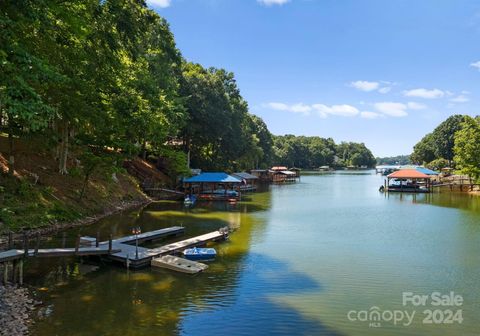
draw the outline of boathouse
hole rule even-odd
[[[197,200],[224,200],[239,199],[241,190],[242,180],[233,176],[227,174],[223,172],[205,172],[198,175],[183,180],[184,189],[188,195],[197,195]]]
[[[423,193],[430,192],[432,185],[431,178],[428,174],[423,173],[416,169],[402,169],[388,175],[386,180],[384,188],[389,192],[406,192]]]
[[[259,178],[257,176],[244,172],[238,172],[240,173],[235,173],[231,175],[241,180],[242,181],[242,185],[240,186],[240,190],[243,191],[255,191],[257,188],[257,182]]]
[[[258,181],[267,182],[271,181],[270,177],[269,170],[265,169],[253,169],[255,170],[251,170],[250,173],[258,178]]]

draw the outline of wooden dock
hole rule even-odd
[[[198,236],[167,244],[160,247],[151,249],[135,245],[162,238],[180,235],[184,233],[184,228],[176,226],[143,233],[136,235],[131,235],[107,241],[100,242],[96,239],[91,237],[78,237],[76,246],[73,248],[38,248],[38,240],[36,249],[13,249],[6,251],[0,252],[0,263],[4,263],[4,282],[8,282],[8,270],[13,262],[13,275],[18,267],[21,280],[23,276],[23,259],[26,257],[55,257],[78,256],[97,256],[121,263],[127,267],[137,268],[150,266],[153,259],[180,252],[182,250],[191,247],[204,245],[209,242],[214,241],[224,240],[228,238],[228,228],[222,229]],[[79,246],[81,242],[91,246]]]
[[[214,241],[224,240],[229,236],[225,230],[218,230],[209,233],[162,246],[157,248],[149,249],[141,247],[138,247],[138,259],[136,256],[136,247],[128,244],[119,244],[115,242],[113,244],[113,248],[122,250],[119,252],[108,255],[108,258],[116,261],[124,263],[130,267],[137,268],[149,266],[152,259],[165,255],[177,253],[187,248],[197,246],[202,246],[209,242]]]

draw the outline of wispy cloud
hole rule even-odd
[[[384,115],[379,113],[368,111],[363,111],[360,113],[360,117],[367,119],[375,119],[379,118],[384,117]]]
[[[361,91],[368,92],[376,91],[380,93],[385,94],[391,91],[391,84],[393,83],[382,81],[383,82],[373,81],[357,80],[359,81],[354,81],[349,83],[349,86]]]
[[[163,8],[169,7],[171,4],[171,0],[147,0],[147,4],[157,6]]]
[[[282,111],[286,111],[306,115],[310,115],[312,110],[312,106],[301,103],[289,105],[284,103],[274,102],[269,102],[271,103],[264,104],[264,106],[274,110]]]
[[[303,103],[289,104],[278,102],[272,102],[261,105],[265,108],[278,111],[285,111],[293,113],[300,114],[305,116],[316,115],[322,118],[326,118],[330,116],[353,117],[359,117],[367,119],[374,119],[388,117],[404,117],[408,115],[408,111],[421,110],[427,109],[429,107],[425,104],[414,102],[408,102],[404,103],[398,102],[385,102],[379,102],[371,104],[375,111],[369,111],[362,108],[360,109],[352,105],[347,104],[327,105],[318,103],[316,104],[307,104]],[[361,102],[360,105],[364,105],[366,104]]]
[[[380,84],[381,83],[376,82],[364,81],[358,80],[360,81],[355,81],[350,83],[351,86],[359,90],[367,92],[373,91],[378,89]]]
[[[381,113],[388,116],[397,117],[403,117],[408,115],[407,111],[408,107],[406,104],[394,102],[380,102],[373,105],[376,110]]]
[[[333,105],[329,106],[322,104],[313,104],[312,107],[318,114],[321,117],[325,118],[329,115],[334,115],[339,116],[350,117],[355,116],[359,114],[359,110],[355,107],[351,105],[346,104],[338,105]]]
[[[478,61],[471,63],[470,66],[475,68],[480,71],[480,61]]]
[[[413,110],[422,110],[427,108],[428,107],[424,104],[415,102],[408,102],[407,104],[407,108]]]
[[[417,88],[419,89],[415,89],[404,91],[404,96],[428,99],[434,99],[441,98],[445,96],[451,94],[447,91],[443,91],[438,89],[431,89],[431,90],[423,88]]]
[[[257,0],[257,2],[266,6],[278,5],[282,5],[287,3],[291,1],[289,0]]]
[[[470,101],[469,97],[468,97],[465,95],[462,94],[450,99],[451,102],[456,103],[464,103]]]

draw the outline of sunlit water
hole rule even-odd
[[[211,334],[238,335],[477,335],[480,325],[480,197],[448,193],[419,195],[382,194],[377,191],[383,179],[370,172],[358,173],[338,173],[304,176],[298,184],[272,186],[269,190],[249,195],[247,200],[237,205],[199,203],[194,209],[187,210],[179,203],[155,203],[144,209],[110,217],[93,226],[68,232],[67,243],[72,244],[77,233],[94,236],[98,230],[105,240],[112,231],[114,237],[129,234],[133,226],[141,226],[143,231],[176,225],[185,225],[187,237],[211,231],[226,225],[236,229],[229,242],[216,244],[218,256],[205,273],[193,276],[162,270],[147,269],[134,272],[103,262],[82,261],[71,259],[30,260],[27,264],[27,282],[36,289],[38,296],[44,303],[32,331],[34,335],[203,335]],[[402,292],[429,295],[435,291],[447,294],[453,291],[464,299],[462,306],[444,307],[402,305]],[[404,326],[406,319],[395,324],[385,315],[386,321],[351,321],[349,312],[371,311],[372,306],[382,312],[400,310],[416,313],[410,326]],[[463,322],[423,324],[424,310],[462,310]],[[59,234],[44,245],[58,245],[62,240]]]

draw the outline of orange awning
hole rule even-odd
[[[431,177],[427,175],[423,173],[422,173],[415,169],[404,169],[395,172],[389,175],[388,174],[388,178],[403,178],[422,179],[428,179]]]

